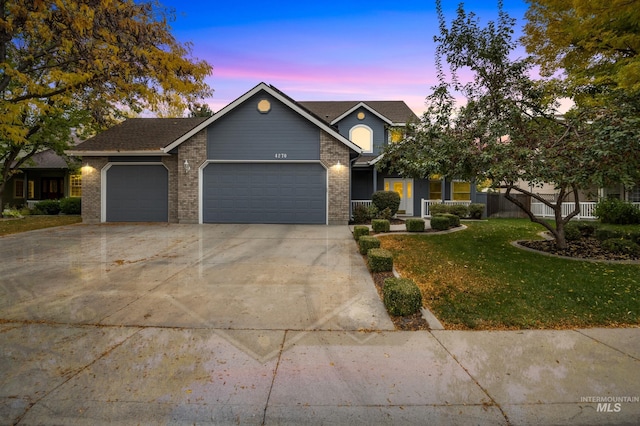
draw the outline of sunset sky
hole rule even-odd
[[[424,100],[435,81],[433,36],[439,33],[433,0],[371,1],[277,1],[251,1],[161,0],[162,5],[176,9],[177,20],[170,24],[178,41],[193,43],[193,56],[205,60],[214,66],[213,75],[206,81],[216,92],[207,102],[213,110],[217,111],[261,82],[271,84],[296,100],[403,100],[419,115],[424,109]],[[497,18],[497,1],[464,1],[466,10],[476,12],[483,24]],[[524,0],[505,0],[505,10],[516,19],[519,33],[527,6]],[[448,23],[455,17],[455,10],[459,2],[443,0]]]

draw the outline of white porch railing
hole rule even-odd
[[[431,200],[421,199],[421,218],[428,218],[431,216],[430,211],[430,206],[435,204],[458,205],[463,205],[468,206],[471,204],[471,200]]]
[[[372,205],[372,200],[351,200],[351,203],[352,211],[354,211],[356,207],[362,206],[363,207],[370,207],[368,206]]]
[[[578,219],[596,219],[595,213],[595,209],[597,202],[580,202],[580,213],[573,218]],[[531,210],[535,217],[547,217],[554,218],[555,216],[553,210],[548,206],[540,202],[531,202]],[[575,207],[575,202],[566,202],[562,204],[562,216],[565,217],[571,213]],[[633,205],[640,209],[640,202],[634,202]]]

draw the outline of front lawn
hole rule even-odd
[[[57,215],[53,216],[43,215],[33,215],[31,216],[27,216],[21,219],[0,220],[0,236],[5,235],[12,234],[45,228],[74,224],[82,221],[81,216],[73,215]]]
[[[381,237],[381,245],[393,253],[395,267],[402,276],[414,279],[423,293],[423,302],[448,329],[495,329],[560,328],[635,325],[640,324],[640,265],[596,263],[556,258],[526,251],[512,246],[511,241],[522,239],[539,239],[537,235],[543,228],[524,219],[498,219],[482,222],[465,222],[469,229],[449,234],[433,235],[391,235]]]

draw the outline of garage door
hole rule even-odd
[[[106,212],[106,221],[111,222],[131,221],[140,222],[168,222],[168,171],[163,165],[113,165],[107,171]]]
[[[326,170],[318,163],[211,163],[203,170],[203,222],[210,223],[282,223],[305,224],[326,224]]]

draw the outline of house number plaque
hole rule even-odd
[[[285,153],[276,153],[275,156],[276,159],[285,159],[287,158],[287,154]]]

